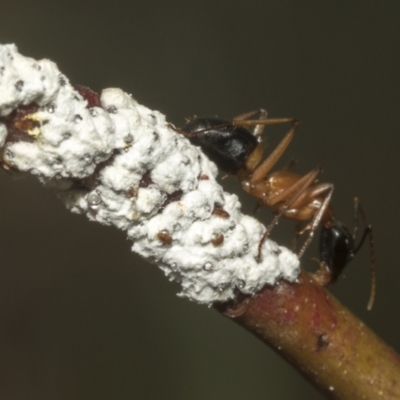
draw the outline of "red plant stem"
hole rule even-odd
[[[297,283],[281,282],[273,287],[266,287],[253,298],[244,297],[232,303],[226,303],[215,307],[221,312],[254,334],[288,360],[300,373],[329,398],[336,399],[400,399],[400,356],[379,338],[356,317],[330,294],[313,280],[310,275],[303,271]]]

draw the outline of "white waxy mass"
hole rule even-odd
[[[133,243],[133,250],[161,268],[169,279],[181,283],[181,295],[199,303],[209,304],[234,298],[237,293],[254,294],[266,284],[275,284],[281,277],[294,282],[299,272],[299,261],[293,253],[268,239],[263,246],[261,263],[256,260],[259,242],[265,229],[256,219],[242,214],[237,196],[224,192],[216,180],[217,170],[214,164],[184,137],[171,129],[162,114],[142,106],[127,93],[115,88],[103,90],[100,98],[101,106],[90,106],[87,101],[68,81],[53,62],[46,60],[37,61],[20,55],[14,45],[0,45],[0,144],[4,169],[34,174],[44,183],[53,188],[71,211],[85,215],[91,220],[124,230]],[[16,110],[22,110],[18,127],[25,131],[25,136],[12,135],[11,128]],[[214,209],[223,209],[226,213],[215,213]]]

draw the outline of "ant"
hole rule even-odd
[[[297,221],[296,236],[310,231],[298,254],[299,259],[312,241],[316,229],[321,223],[320,247],[320,270],[312,276],[318,283],[324,286],[336,281],[346,264],[351,261],[362,246],[367,236],[369,236],[372,277],[370,297],[367,308],[372,309],[375,293],[375,262],[372,226],[367,224],[365,215],[357,198],[355,202],[355,215],[361,214],[366,226],[359,244],[355,245],[355,239],[358,227],[356,222],[352,235],[345,225],[335,220],[330,202],[334,188],[333,183],[317,183],[317,178],[322,170],[319,166],[303,176],[290,171],[293,162],[281,170],[270,172],[285,151],[295,135],[299,122],[292,118],[268,118],[265,110],[261,109],[240,115],[231,120],[215,117],[207,118],[201,117],[190,120],[182,129],[173,128],[188,138],[192,144],[199,146],[202,150],[217,166],[221,171],[237,176],[244,190],[258,199],[257,208],[264,205],[271,208],[275,215],[259,243],[257,259],[260,263],[262,256],[262,246],[274,227],[282,216]],[[269,156],[263,160],[263,148],[261,138],[265,126],[281,124],[289,123],[293,125]],[[311,220],[302,231],[300,228],[302,223]]]

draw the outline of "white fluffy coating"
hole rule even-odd
[[[224,192],[216,180],[217,167],[183,136],[177,133],[166,123],[164,115],[140,105],[128,94],[119,89],[105,89],[101,95],[101,107],[88,107],[87,101],[75,90],[53,62],[46,60],[37,61],[20,55],[14,45],[0,45],[0,118],[4,118],[22,106],[35,104],[39,107],[28,117],[37,124],[28,132],[31,140],[7,141],[7,129],[5,123],[0,123],[0,144],[4,166],[11,169],[35,174],[42,182],[52,186],[71,211],[84,214],[91,220],[123,229],[133,242],[133,250],[161,268],[169,279],[181,283],[181,295],[199,303],[209,304],[234,298],[237,292],[254,294],[267,284],[274,285],[281,277],[293,282],[299,274],[299,261],[293,253],[268,239],[263,246],[261,263],[256,261],[257,249],[265,227],[253,218],[242,214],[237,196]],[[222,208],[230,215],[226,219],[212,212],[217,207]],[[76,185],[90,180],[92,185]]]

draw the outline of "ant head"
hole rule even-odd
[[[258,139],[245,127],[238,126],[234,125],[232,121],[217,117],[206,118],[202,118],[191,119],[182,130],[183,134],[196,146],[200,146],[202,150],[217,166],[221,170],[228,173],[236,175],[241,169],[245,167],[247,161],[258,145]]]

